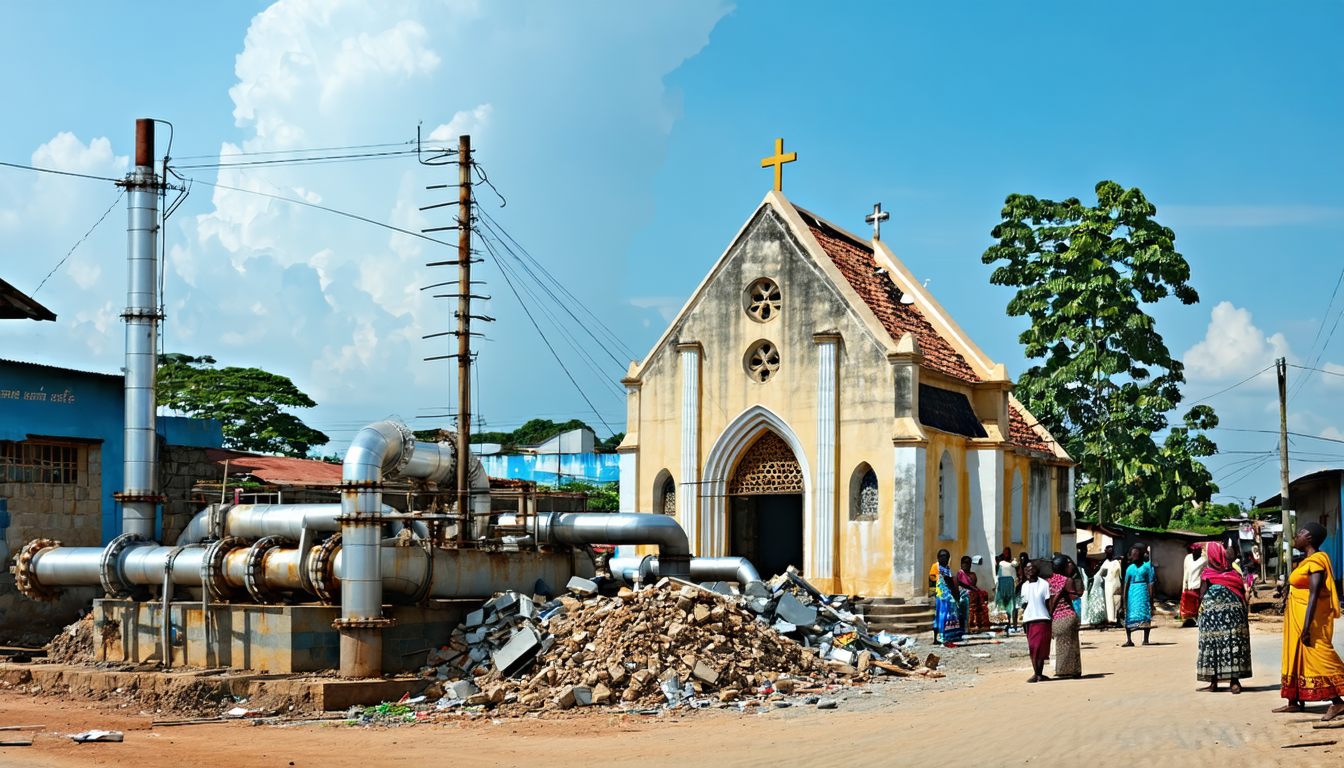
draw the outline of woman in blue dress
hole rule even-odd
[[[935,642],[949,645],[962,639],[964,628],[961,620],[959,608],[960,589],[953,578],[949,567],[950,557],[948,550],[943,549],[938,552],[937,561],[929,572],[930,588],[935,596]]]
[[[1147,560],[1145,547],[1137,544],[1130,548],[1127,558],[1130,564],[1125,572],[1124,585],[1121,596],[1121,613],[1124,617],[1127,641],[1120,647],[1133,647],[1132,632],[1139,629],[1143,630],[1143,645],[1150,645],[1149,637],[1153,612],[1155,577],[1155,570]]]

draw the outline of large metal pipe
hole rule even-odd
[[[706,557],[690,559],[690,580],[697,582],[716,581],[735,582],[744,587],[749,583],[762,581],[755,567],[744,557]],[[608,568],[614,578],[631,586],[637,580],[648,584],[666,575],[660,565],[660,556],[613,558],[608,563]]]
[[[391,623],[382,616],[381,521],[381,486],[384,479],[401,476],[437,483],[452,477],[456,473],[457,456],[452,444],[415,441],[411,430],[403,424],[391,421],[381,421],[363,428],[355,437],[344,458],[342,477],[341,543],[345,577],[341,581],[342,614],[336,625],[341,632],[340,672],[343,677],[369,677],[381,674],[381,629]],[[488,514],[488,493],[483,501]]]
[[[537,544],[559,544],[571,546],[582,546],[587,544],[658,545],[664,575],[684,578],[692,576],[688,566],[691,561],[689,543],[686,533],[674,518],[663,515],[636,513],[558,513],[552,512],[533,515],[504,514],[499,516],[499,526],[521,528],[533,537]]]
[[[274,535],[295,540],[300,538],[305,528],[317,532],[333,532],[341,529],[338,521],[343,507],[340,503],[318,504],[261,504],[211,505],[193,518],[178,537],[177,544],[198,543],[207,539],[233,536],[250,539]],[[382,506],[383,515],[395,514],[397,510],[387,505]]]
[[[125,352],[123,462],[123,488],[120,498],[122,513],[122,532],[150,539],[154,538],[158,491],[155,380],[157,364],[157,338],[159,315],[157,287],[156,239],[158,223],[157,204],[159,180],[154,171],[154,121],[142,118],[136,122],[136,166],[123,183],[128,193],[128,212],[127,305],[122,316],[126,323]]]

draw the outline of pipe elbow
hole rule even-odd
[[[352,441],[343,459],[342,482],[347,483],[379,482],[383,477],[396,473],[409,461],[414,449],[415,440],[409,428],[395,421],[385,420],[367,426],[360,430]]]

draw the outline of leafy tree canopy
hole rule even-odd
[[[215,360],[210,356],[193,357],[178,353],[159,355],[157,386],[157,404],[197,417],[219,419],[222,423],[225,448],[298,457],[304,457],[310,448],[325,444],[330,440],[324,433],[306,426],[297,416],[282,409],[315,407],[316,403],[296,387],[289,378],[269,373],[260,369],[234,367],[214,368]]]
[[[1169,427],[1168,416],[1182,401],[1183,365],[1172,357],[1144,306],[1172,296],[1185,305],[1198,302],[1187,261],[1174,248],[1174,232],[1152,220],[1157,210],[1136,187],[1128,190],[1109,180],[1096,185],[1097,205],[1087,206],[1074,197],[1061,202],[1010,194],[992,236],[998,241],[982,255],[984,264],[997,264],[990,282],[1019,289],[1007,305],[1008,315],[1028,317],[1032,326],[1020,336],[1028,358],[1039,361],[1020,376],[1014,392],[1081,466],[1077,500],[1080,515],[1087,519],[1163,526],[1196,501],[1206,501],[1217,489],[1208,470],[1198,459],[1215,454],[1218,447],[1202,433],[1217,425],[1217,416],[1209,406],[1195,406],[1159,445],[1155,436]]]

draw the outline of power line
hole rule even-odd
[[[175,166],[179,170],[221,169],[241,167],[312,164],[321,164],[402,157],[416,154],[416,150],[397,150],[384,152],[308,157],[288,158],[234,162],[224,162],[181,165]]]
[[[1237,383],[1231,386],[1212,394],[1191,402],[1190,405],[1194,405],[1213,398],[1239,387],[1275,367],[1271,365],[1266,367]]]
[[[391,225],[341,210],[289,197],[271,194],[198,179],[191,177],[185,177],[190,181],[222,189],[256,195],[297,205],[313,208],[367,223],[396,232],[448,247],[457,247],[445,242],[416,232]]]
[[[1289,367],[1297,368],[1303,370],[1313,371],[1329,375],[1344,377],[1344,372],[1331,371],[1325,369],[1289,364]]]
[[[383,148],[414,145],[415,140],[396,142],[338,146],[298,149],[250,151],[227,153],[218,152],[191,156],[186,156],[175,158],[181,160],[208,159],[213,158],[259,156],[265,156],[279,154],[291,154],[303,152],[327,152],[347,150]]]
[[[122,197],[125,189],[119,189],[118,194],[114,201],[92,226],[71,248],[67,253],[49,273],[42,280],[32,294],[34,296],[40,291],[47,281],[68,259],[78,247],[81,244],[85,241],[110,213],[116,206]]]
[[[1324,344],[1318,352],[1316,348],[1316,344],[1328,320],[1331,308],[1339,291],[1340,286],[1344,283],[1344,269],[1342,269],[1322,317],[1322,321],[1318,329],[1308,353],[1307,360],[1308,366],[1314,366],[1324,353],[1339,322],[1339,316],[1344,316],[1344,307],[1341,307],[1341,311]],[[1305,385],[1305,381],[1297,384],[1289,399],[1289,403],[1298,394]]]
[[[1287,432],[1288,435],[1304,438],[1344,444],[1344,439],[1330,438],[1302,433],[1292,432]],[[1244,429],[1220,427],[1212,427],[1212,429],[1227,431],[1273,434],[1277,435],[1281,433],[1277,430]]]
[[[506,272],[501,270],[506,282],[531,322],[550,352],[581,396],[609,432],[613,434],[615,433],[602,417],[600,413],[566,367],[563,361],[540,328],[528,307],[522,300]],[[486,243],[487,248],[494,254],[493,248],[489,245],[489,240],[483,237],[482,241]]]
[[[94,180],[105,181],[116,183],[121,180],[119,179],[59,170],[6,162],[0,162],[0,166],[32,171]]]

